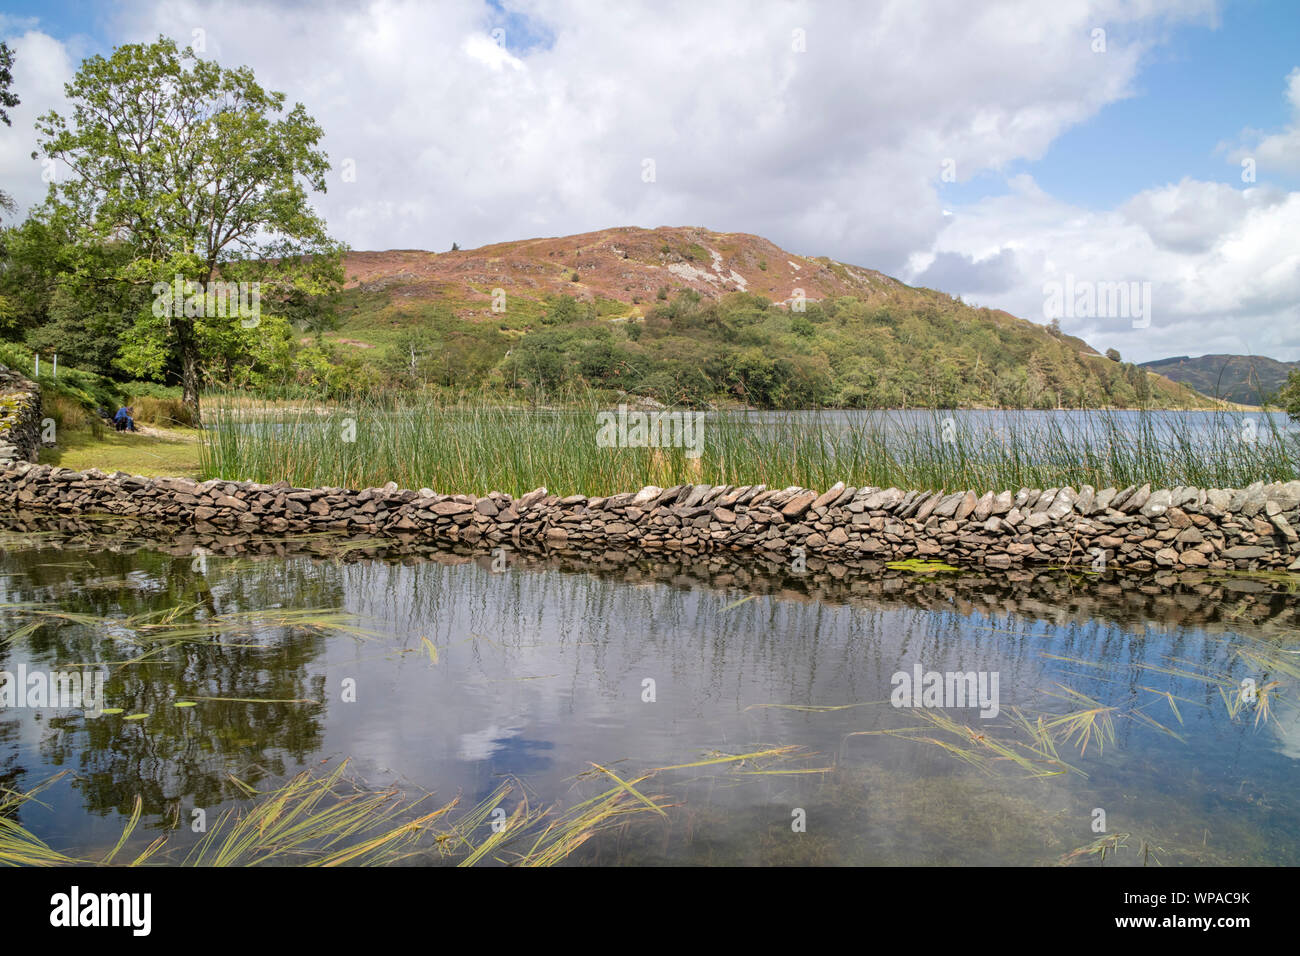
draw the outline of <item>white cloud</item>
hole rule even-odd
[[[898,271],[911,251],[928,246],[945,222],[935,186],[943,159],[953,158],[960,179],[1042,153],[1060,132],[1128,93],[1144,50],[1167,16],[1202,15],[1171,3],[973,4],[964,2],[796,3],[759,7],[737,0],[708,4],[620,4],[594,9],[579,0],[543,0],[510,6],[554,41],[527,51],[513,24],[499,47],[487,6],[477,3],[373,2],[365,7],[328,5],[303,16],[271,3],[196,3],[170,0],[122,8],[117,26],[123,38],[146,40],[161,31],[185,39],[197,25],[206,30],[208,54],[226,64],[249,63],[262,82],[304,102],[325,128],[330,157],[356,159],[357,182],[334,184],[320,206],[337,231],[357,248],[470,246],[522,236],[576,232],[623,224],[691,224],[763,234],[796,250]],[[1112,29],[1106,54],[1092,53],[1090,31],[1101,23]],[[642,182],[642,160],[655,160],[656,182]],[[794,30],[806,37],[806,52],[795,52]]]
[[[43,199],[49,186],[42,180],[43,164],[30,156],[36,147],[33,127],[37,117],[56,104],[63,104],[63,84],[71,80],[75,72],[76,62],[65,44],[32,27],[30,21],[23,21],[16,30],[9,22],[0,20],[0,29],[14,55],[12,92],[19,94],[21,104],[8,110],[12,126],[0,128],[0,187],[12,195],[20,206],[25,208]]]
[[[473,34],[466,38],[462,48],[467,56],[498,72],[507,66],[517,71],[525,69],[525,64],[517,58],[509,54],[506,48],[488,36],[480,34]]]
[[[1257,177],[1271,173],[1300,174],[1300,66],[1290,72],[1286,79],[1286,99],[1290,104],[1292,113],[1289,125],[1281,132],[1269,135],[1250,129],[1243,134],[1243,138],[1255,140],[1254,146],[1242,146],[1230,152],[1228,157],[1239,164],[1243,159],[1252,159],[1255,163]]]
[[[1244,190],[1193,180],[1140,193],[1118,210],[1094,212],[1047,198],[1033,183],[1020,178],[1011,194],[978,202],[960,210],[936,246],[936,252],[982,261],[1003,248],[1014,250],[1019,271],[1009,290],[990,293],[951,287],[953,293],[969,292],[968,301],[999,308],[1036,321],[1044,321],[1044,284],[1071,276],[1081,282],[1151,282],[1153,306],[1150,326],[1135,328],[1130,318],[1062,319],[1062,327],[1098,348],[1117,347],[1126,359],[1142,361],[1169,355],[1223,352],[1263,354],[1288,360],[1300,355],[1300,194],[1255,188]],[[918,257],[912,268],[924,267]]]
[[[1224,236],[1233,232],[1245,222],[1254,210],[1265,209],[1286,201],[1287,195],[1278,189],[1264,187],[1239,189],[1223,184],[1185,179],[1178,184],[1146,191],[1134,197],[1123,209],[1124,214],[1143,227],[1158,246],[1175,251],[1206,252]]]

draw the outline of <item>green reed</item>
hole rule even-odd
[[[974,427],[974,413],[930,413],[903,419],[876,412],[849,425],[828,414],[710,412],[702,423],[702,454],[695,458],[683,447],[599,447],[596,414],[612,407],[581,399],[555,409],[383,395],[344,403],[297,407],[214,398],[207,401],[201,459],[202,476],[266,482],[285,480],[297,486],[368,487],[392,481],[405,488],[477,494],[495,490],[516,495],[544,486],[558,494],[606,495],[653,485],[701,483],[825,489],[839,480],[851,485],[939,490],[1125,486],[1133,484],[1230,488],[1300,478],[1300,434],[1266,416],[1219,412],[1196,416],[1147,411],[1126,417],[1107,411],[1077,413],[1071,422],[1053,415],[1010,417],[991,411],[993,427]]]

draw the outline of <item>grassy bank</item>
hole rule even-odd
[[[1005,429],[974,428],[964,413],[924,415],[906,422],[876,414],[850,427],[796,413],[769,415],[764,422],[732,414],[710,415],[702,426],[702,455],[692,458],[683,447],[649,448],[601,447],[596,443],[598,406],[530,409],[397,399],[315,409],[214,401],[207,403],[200,469],[203,476],[271,482],[283,479],[300,486],[378,487],[391,479],[403,487],[480,494],[495,490],[517,495],[542,485],[557,493],[596,495],[689,482],[825,488],[835,483],[933,489],[1127,485],[1147,482],[1163,486],[1240,487],[1252,482],[1300,479],[1300,437],[1256,415],[1253,429],[1245,432],[1241,415],[1216,414],[1177,417],[1148,412],[1126,417],[1106,412],[1089,413],[1070,426],[1058,417],[1007,420]]]
[[[42,449],[38,461],[80,471],[95,467],[106,472],[120,471],[147,476],[199,477],[200,434],[194,429],[165,429],[146,426],[149,433],[119,433],[105,426],[97,429],[84,428],[61,433],[56,447]]]

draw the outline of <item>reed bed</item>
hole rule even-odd
[[[993,412],[873,413],[850,418],[839,414],[709,412],[703,420],[699,456],[684,447],[600,447],[597,413],[611,408],[583,400],[556,409],[479,405],[430,398],[380,396],[345,404],[289,408],[278,404],[228,400],[219,396],[207,402],[200,460],[202,477],[269,482],[284,480],[302,487],[370,487],[395,481],[400,487],[482,495],[494,490],[518,495],[542,486],[557,494],[607,495],[653,485],[701,483],[825,489],[839,480],[851,485],[927,489],[1008,489],[1142,484],[1228,488],[1300,478],[1300,432],[1275,416],[1242,413],[1094,412],[1027,414]]]

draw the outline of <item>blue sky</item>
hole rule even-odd
[[[1275,130],[1285,125],[1291,113],[1282,86],[1288,73],[1300,63],[1300,3],[1295,0],[1237,0],[1224,6],[1217,27],[1188,23],[1169,29],[1166,41],[1152,52],[1135,79],[1133,97],[1109,104],[1094,117],[1062,133],[1041,159],[1016,161],[1006,166],[1004,174],[1029,173],[1052,195],[1092,208],[1107,208],[1140,191],[1189,177],[1240,185],[1240,163],[1229,163],[1217,145],[1236,140],[1244,128]],[[944,196],[948,202],[963,203],[1004,191],[1004,175],[989,172],[972,181],[944,184]],[[1295,189],[1300,183],[1286,170],[1258,170],[1258,179]]]

